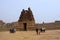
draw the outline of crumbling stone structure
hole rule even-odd
[[[27,31],[25,30],[29,30],[33,29],[34,26],[35,28],[35,22],[32,12],[30,8],[27,9],[29,10],[25,10],[23,9],[19,18],[18,23],[19,27],[24,30]]]

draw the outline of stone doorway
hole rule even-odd
[[[27,23],[23,23],[24,27],[24,31],[27,31]]]

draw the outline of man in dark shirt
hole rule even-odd
[[[38,28],[36,28],[36,32],[38,36]]]

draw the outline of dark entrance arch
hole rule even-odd
[[[24,31],[27,31],[27,23],[23,23],[24,27]]]

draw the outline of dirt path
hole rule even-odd
[[[9,33],[8,31],[2,32],[0,32],[0,40],[60,40],[60,30],[47,30],[46,32],[42,33],[39,35],[37,35],[35,31],[26,31],[28,32],[24,31],[18,31],[15,33]]]

